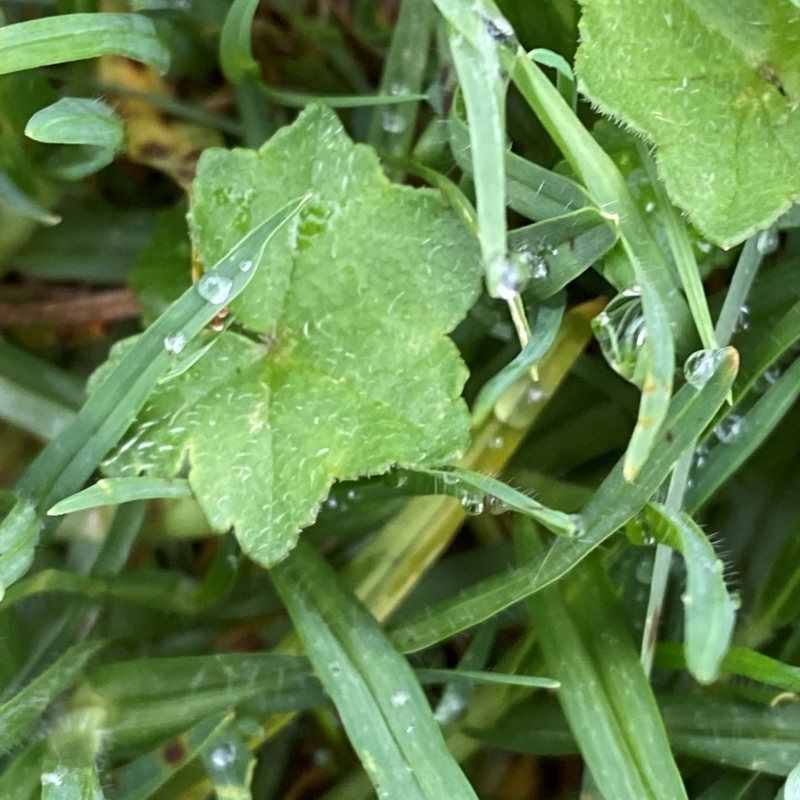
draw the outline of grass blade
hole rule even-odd
[[[258,0],[234,0],[226,16],[220,36],[219,49],[219,57],[220,67],[225,78],[234,85],[260,79],[260,67],[253,57],[251,43],[253,19],[258,6]]]
[[[419,668],[414,671],[421,683],[457,683],[462,682],[470,684],[495,684],[533,688],[556,689],[560,687],[559,681],[550,678],[516,674],[483,671],[438,669],[430,668]]]
[[[689,385],[682,388],[672,399],[659,444],[634,483],[625,482],[622,463],[618,463],[597,491],[582,514],[584,533],[578,540],[559,538],[540,561],[520,565],[472,586],[457,597],[428,609],[423,618],[410,620],[390,633],[392,641],[403,653],[420,650],[481,622],[557,580],[640,511],[668,476],[678,458],[713,418],[726,398],[738,367],[736,350],[728,349],[720,360],[713,377],[699,390]]]
[[[60,501],[47,511],[48,516],[58,516],[86,509],[119,504],[138,500],[193,497],[188,480],[172,478],[136,477],[102,479],[93,485]]]
[[[17,746],[31,727],[39,721],[46,708],[59,694],[72,686],[80,676],[89,660],[104,646],[104,642],[92,641],[75,645],[32,682],[0,707],[0,753],[6,752],[10,749]]]
[[[0,75],[50,65],[99,57],[103,55],[120,55],[149,65],[164,73],[169,66],[169,52],[159,36],[155,23],[148,17],[137,14],[115,13],[74,13],[25,21],[0,28]]]
[[[406,800],[475,799],[475,795],[460,769],[448,752],[427,701],[407,661],[394,650],[373,618],[314,549],[302,539],[289,558],[271,570],[272,577],[285,603],[316,672],[335,703],[351,742],[375,786],[379,797]]]
[[[684,637],[687,662],[691,674],[701,683],[711,683],[717,679],[723,660],[732,640],[739,601],[729,595],[723,576],[724,564],[717,556],[713,547],[697,524],[686,514],[659,503],[650,503],[645,511],[648,525],[657,540],[682,553],[687,571],[687,589],[682,598],[685,617]]]
[[[619,800],[685,800],[687,796],[673,758],[656,703],[605,572],[597,558],[590,557],[572,571],[560,584],[528,598],[527,605],[536,625],[545,658],[551,672],[561,683],[558,697],[589,769],[604,797]],[[524,558],[539,548],[522,538],[518,543]]]

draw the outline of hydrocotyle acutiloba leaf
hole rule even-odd
[[[447,333],[461,320],[480,292],[481,265],[476,241],[438,192],[393,185],[384,176],[374,150],[351,142],[331,110],[313,104],[289,127],[280,130],[260,151],[208,149],[199,164],[189,225],[203,263],[211,264],[247,231],[299,193],[312,195],[296,223],[274,238],[247,291],[232,303],[232,312],[244,328],[221,333],[212,348],[185,372],[157,387],[127,437],[105,463],[107,474],[175,476],[189,453],[189,482],[211,523],[221,531],[233,526],[245,552],[264,565],[277,563],[290,551],[301,528],[312,522],[333,481],[384,472],[393,464],[418,467],[447,463],[458,456],[468,444],[469,416],[460,395],[467,371]]]
[[[789,0],[632,0],[582,0],[581,39],[576,65],[582,91],[603,110],[648,136],[656,144],[658,168],[673,201],[684,209],[705,237],[727,248],[774,221],[800,193],[799,172],[786,166],[800,161],[800,49],[800,10]]]

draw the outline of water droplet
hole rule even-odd
[[[694,602],[694,597],[687,592],[681,595],[681,599],[685,607],[691,606]]]
[[[704,468],[708,460],[709,448],[706,444],[701,444],[695,449],[693,465],[694,469],[700,469]]]
[[[762,231],[757,234],[756,243],[756,249],[760,255],[765,256],[773,253],[778,249],[779,243],[779,233],[774,229],[770,228]]]
[[[526,391],[526,399],[529,404],[539,403],[544,397],[545,393],[540,384],[537,382],[528,387]]]
[[[462,498],[461,503],[466,512],[470,516],[477,516],[484,512],[484,498],[482,497],[466,495]]]
[[[166,336],[164,340],[164,346],[167,351],[174,354],[178,354],[183,351],[187,342],[187,337],[181,332]]]
[[[411,88],[401,82],[392,82],[389,87],[389,93],[393,95],[403,95],[412,94]]]
[[[393,706],[398,708],[406,705],[410,699],[409,693],[405,691],[399,691],[392,695],[391,699],[391,703]]]
[[[570,518],[575,527],[573,535],[576,538],[580,538],[586,535],[586,524],[584,518],[579,514],[571,514]]]
[[[779,365],[774,364],[759,377],[753,388],[754,391],[758,394],[762,394],[769,390],[781,377],[782,371]]]
[[[382,128],[388,133],[398,134],[404,132],[407,126],[407,121],[401,114],[395,111],[385,110],[382,114]]]
[[[447,485],[454,485],[458,483],[458,477],[454,473],[448,472],[444,472],[442,475],[442,481]]]
[[[45,786],[61,786],[64,781],[64,775],[59,772],[43,772],[41,775],[41,783]]]
[[[613,298],[604,311],[592,320],[592,328],[608,365],[626,380],[633,381],[640,352],[647,339],[647,332],[640,294],[637,287],[632,287]]]
[[[646,213],[651,214],[656,210],[656,203],[650,199],[645,205],[644,209]]]
[[[489,448],[494,450],[502,448],[504,444],[504,440],[502,436],[499,435],[492,437],[489,443]]]
[[[652,580],[653,564],[653,559],[649,557],[640,560],[636,567],[635,573],[635,577],[638,582],[644,585],[650,585]]]
[[[329,496],[325,502],[325,507],[332,510],[336,509],[339,505],[337,500],[334,496]]]
[[[525,287],[531,276],[531,270],[529,264],[517,253],[512,253],[508,256],[502,257],[490,265],[487,271],[487,281],[489,292],[492,296],[508,301],[513,300]]]
[[[226,277],[215,273],[210,273],[203,276],[197,284],[197,289],[202,298],[215,305],[219,305],[225,303],[230,295],[232,287],[232,281]]]
[[[235,748],[232,743],[227,742],[214,748],[209,757],[211,764],[218,769],[222,769],[230,765],[235,761],[236,755]]]
[[[248,272],[252,269],[253,265],[253,260],[245,260],[240,263],[240,271],[244,273]]]
[[[509,510],[509,506],[501,499],[490,494],[486,499],[485,505],[488,512],[493,515],[500,515],[505,513]]]
[[[414,727],[413,725],[406,727],[406,733],[409,734],[413,733],[414,729]]]
[[[742,432],[743,426],[743,418],[735,413],[731,413],[715,426],[714,432],[719,441],[725,444],[732,444],[737,441]]]
[[[698,390],[702,389],[720,366],[725,357],[725,350],[704,349],[692,353],[687,359],[684,365],[684,374],[688,383]]]
[[[348,489],[346,496],[348,500],[354,501],[360,499],[360,497],[356,490],[352,489],[350,489],[349,491]]]
[[[549,275],[549,266],[546,260],[541,254],[532,252],[529,248],[524,247],[515,251],[517,256],[527,267],[531,279],[536,280],[545,280]],[[554,256],[558,251],[551,251]]]
[[[747,305],[741,307],[735,327],[735,332],[746,331],[750,326],[750,309]]]

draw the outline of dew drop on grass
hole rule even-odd
[[[338,506],[338,502],[336,498],[331,496],[326,499],[325,503],[325,507],[331,510],[335,510]]]
[[[549,275],[549,267],[547,262],[541,254],[533,252],[526,246],[515,251],[517,256],[527,266],[531,280],[545,280]]]
[[[625,379],[630,381],[634,379],[638,357],[647,338],[647,332],[640,294],[637,287],[632,287],[614,298],[599,315],[592,320],[592,329],[607,362],[612,369]]]
[[[197,289],[202,298],[215,305],[219,305],[225,303],[230,295],[232,288],[232,281],[224,276],[212,273],[203,276],[197,284]]]
[[[684,374],[688,383],[698,390],[702,389],[713,375],[725,357],[725,350],[704,349],[692,353],[687,359],[684,365]]]
[[[714,427],[714,432],[719,441],[725,444],[734,444],[741,435],[743,426],[743,419],[740,415],[734,414],[730,414]]]
[[[350,489],[349,491],[348,489],[346,496],[348,500],[354,501],[360,499],[359,495],[356,490],[352,489]]]
[[[745,305],[741,307],[735,326],[735,332],[739,332],[746,331],[750,326],[750,310],[748,306]]]
[[[517,253],[512,253],[499,259],[489,265],[487,269],[487,284],[491,295],[510,302],[524,289],[531,277],[531,266]]]
[[[41,782],[43,786],[62,786],[64,779],[64,775],[59,772],[43,772],[41,775]]]
[[[450,472],[444,472],[442,475],[442,480],[444,484],[449,485],[454,485],[458,483],[458,477],[454,474]]]
[[[241,272],[246,273],[252,269],[253,265],[253,260],[245,260],[240,263],[239,267]]]
[[[230,765],[235,761],[236,755],[234,746],[230,743],[224,743],[214,748],[211,753],[209,759],[215,768],[222,769]]]
[[[490,494],[486,499],[486,510],[493,515],[500,515],[505,513],[509,510],[509,506],[501,499]]]
[[[394,707],[398,708],[402,707],[406,705],[410,699],[409,693],[405,691],[399,691],[392,695],[391,699],[391,703]]]
[[[387,110],[382,113],[382,128],[388,133],[398,134],[406,130],[407,124],[406,120],[399,112]]]
[[[570,518],[575,527],[573,535],[576,538],[582,538],[586,533],[586,525],[583,517],[579,514],[571,514]]]
[[[539,403],[544,398],[545,394],[540,384],[538,382],[531,385],[526,391],[526,399],[529,404]]]
[[[178,354],[183,351],[187,342],[187,337],[181,332],[166,336],[164,340],[164,347],[169,353]]]
[[[704,469],[708,459],[709,449],[707,445],[701,444],[695,449],[693,465],[694,469]]]
[[[776,230],[772,228],[759,232],[756,239],[756,248],[759,254],[763,256],[769,255],[773,253],[777,250],[779,243],[779,236]]]
[[[485,505],[483,497],[480,497],[467,495],[462,498],[461,502],[464,509],[469,516],[476,516],[484,512]]]
[[[492,437],[489,443],[489,448],[495,450],[502,448],[504,444],[504,440],[502,436],[499,435]]]

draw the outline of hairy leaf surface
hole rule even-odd
[[[393,185],[385,178],[373,150],[350,142],[332,111],[315,104],[302,113],[295,124],[282,130],[260,150],[207,150],[200,161],[189,224],[202,262],[210,265],[242,235],[285,203],[285,197],[313,193],[297,222],[274,239],[247,292],[231,305],[244,330],[223,332],[197,362],[157,388],[128,436],[105,466],[112,475],[133,475],[143,471],[166,477],[179,473],[188,451],[191,463],[189,481],[212,524],[222,531],[233,526],[245,551],[263,564],[275,563],[287,554],[301,528],[312,521],[333,480],[385,472],[393,463],[416,466],[446,463],[459,455],[468,442],[469,418],[459,395],[467,373],[454,345],[445,335],[464,316],[480,289],[480,266],[476,242],[438,192]]]
[[[582,41],[576,64],[583,92],[602,109],[649,136],[658,147],[658,167],[673,200],[688,212],[693,222],[711,240],[728,247],[773,222],[800,193],[800,179],[794,167],[800,159],[800,49],[800,10],[788,0],[637,0],[583,0],[584,14],[581,26]]]

